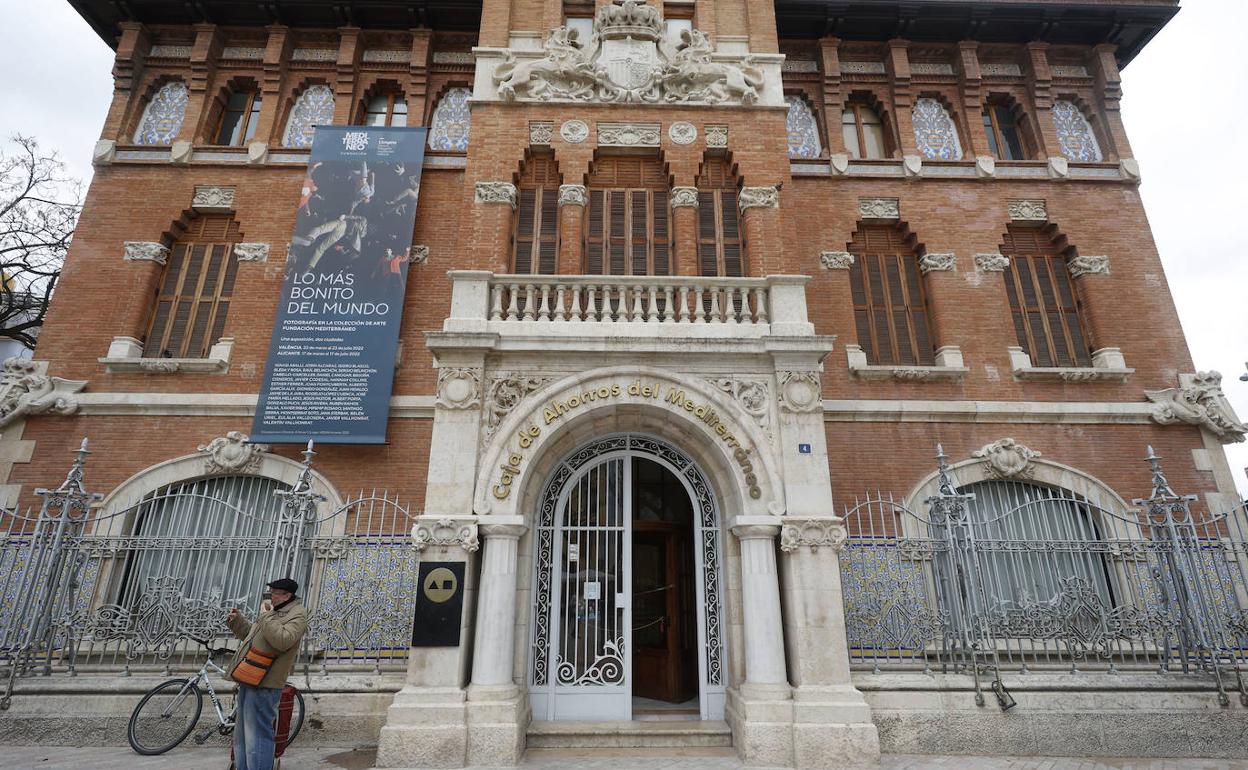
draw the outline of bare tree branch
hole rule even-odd
[[[81,211],[82,184],[66,175],[66,167],[57,153],[42,151],[34,138],[15,134],[7,147],[0,149],[0,339],[11,339],[33,348],[62,268]]]

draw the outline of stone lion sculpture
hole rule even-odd
[[[514,101],[520,94],[536,99],[561,98],[587,101],[594,98],[596,85],[605,77],[600,68],[588,59],[581,45],[578,31],[560,26],[551,32],[544,43],[545,58],[519,62],[510,51],[494,73],[494,78],[500,97],[506,101]]]
[[[713,103],[735,100],[746,106],[756,103],[759,97],[759,90],[764,84],[764,75],[748,57],[740,66],[712,61],[713,48],[705,34],[697,30],[684,30],[662,78],[663,88],[668,102],[682,102],[699,101]]]

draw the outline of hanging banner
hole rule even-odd
[[[286,265],[285,276],[251,435],[253,442],[371,444],[384,443],[427,129],[325,126],[316,129]]]

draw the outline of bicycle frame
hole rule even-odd
[[[221,701],[211,683],[209,677],[210,672],[223,676],[227,673],[225,669],[218,665],[209,657],[197,673],[188,677],[179,697],[166,709],[163,715],[168,716],[180,703],[183,697],[189,692],[192,685],[199,684],[205,690],[214,708],[218,721],[220,729],[228,729],[233,727],[235,723],[235,710],[231,709],[228,714],[224,711]]]

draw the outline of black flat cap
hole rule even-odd
[[[288,578],[281,578],[267,584],[267,586],[273,589],[284,591],[294,594],[298,591],[298,583],[292,579]]]

